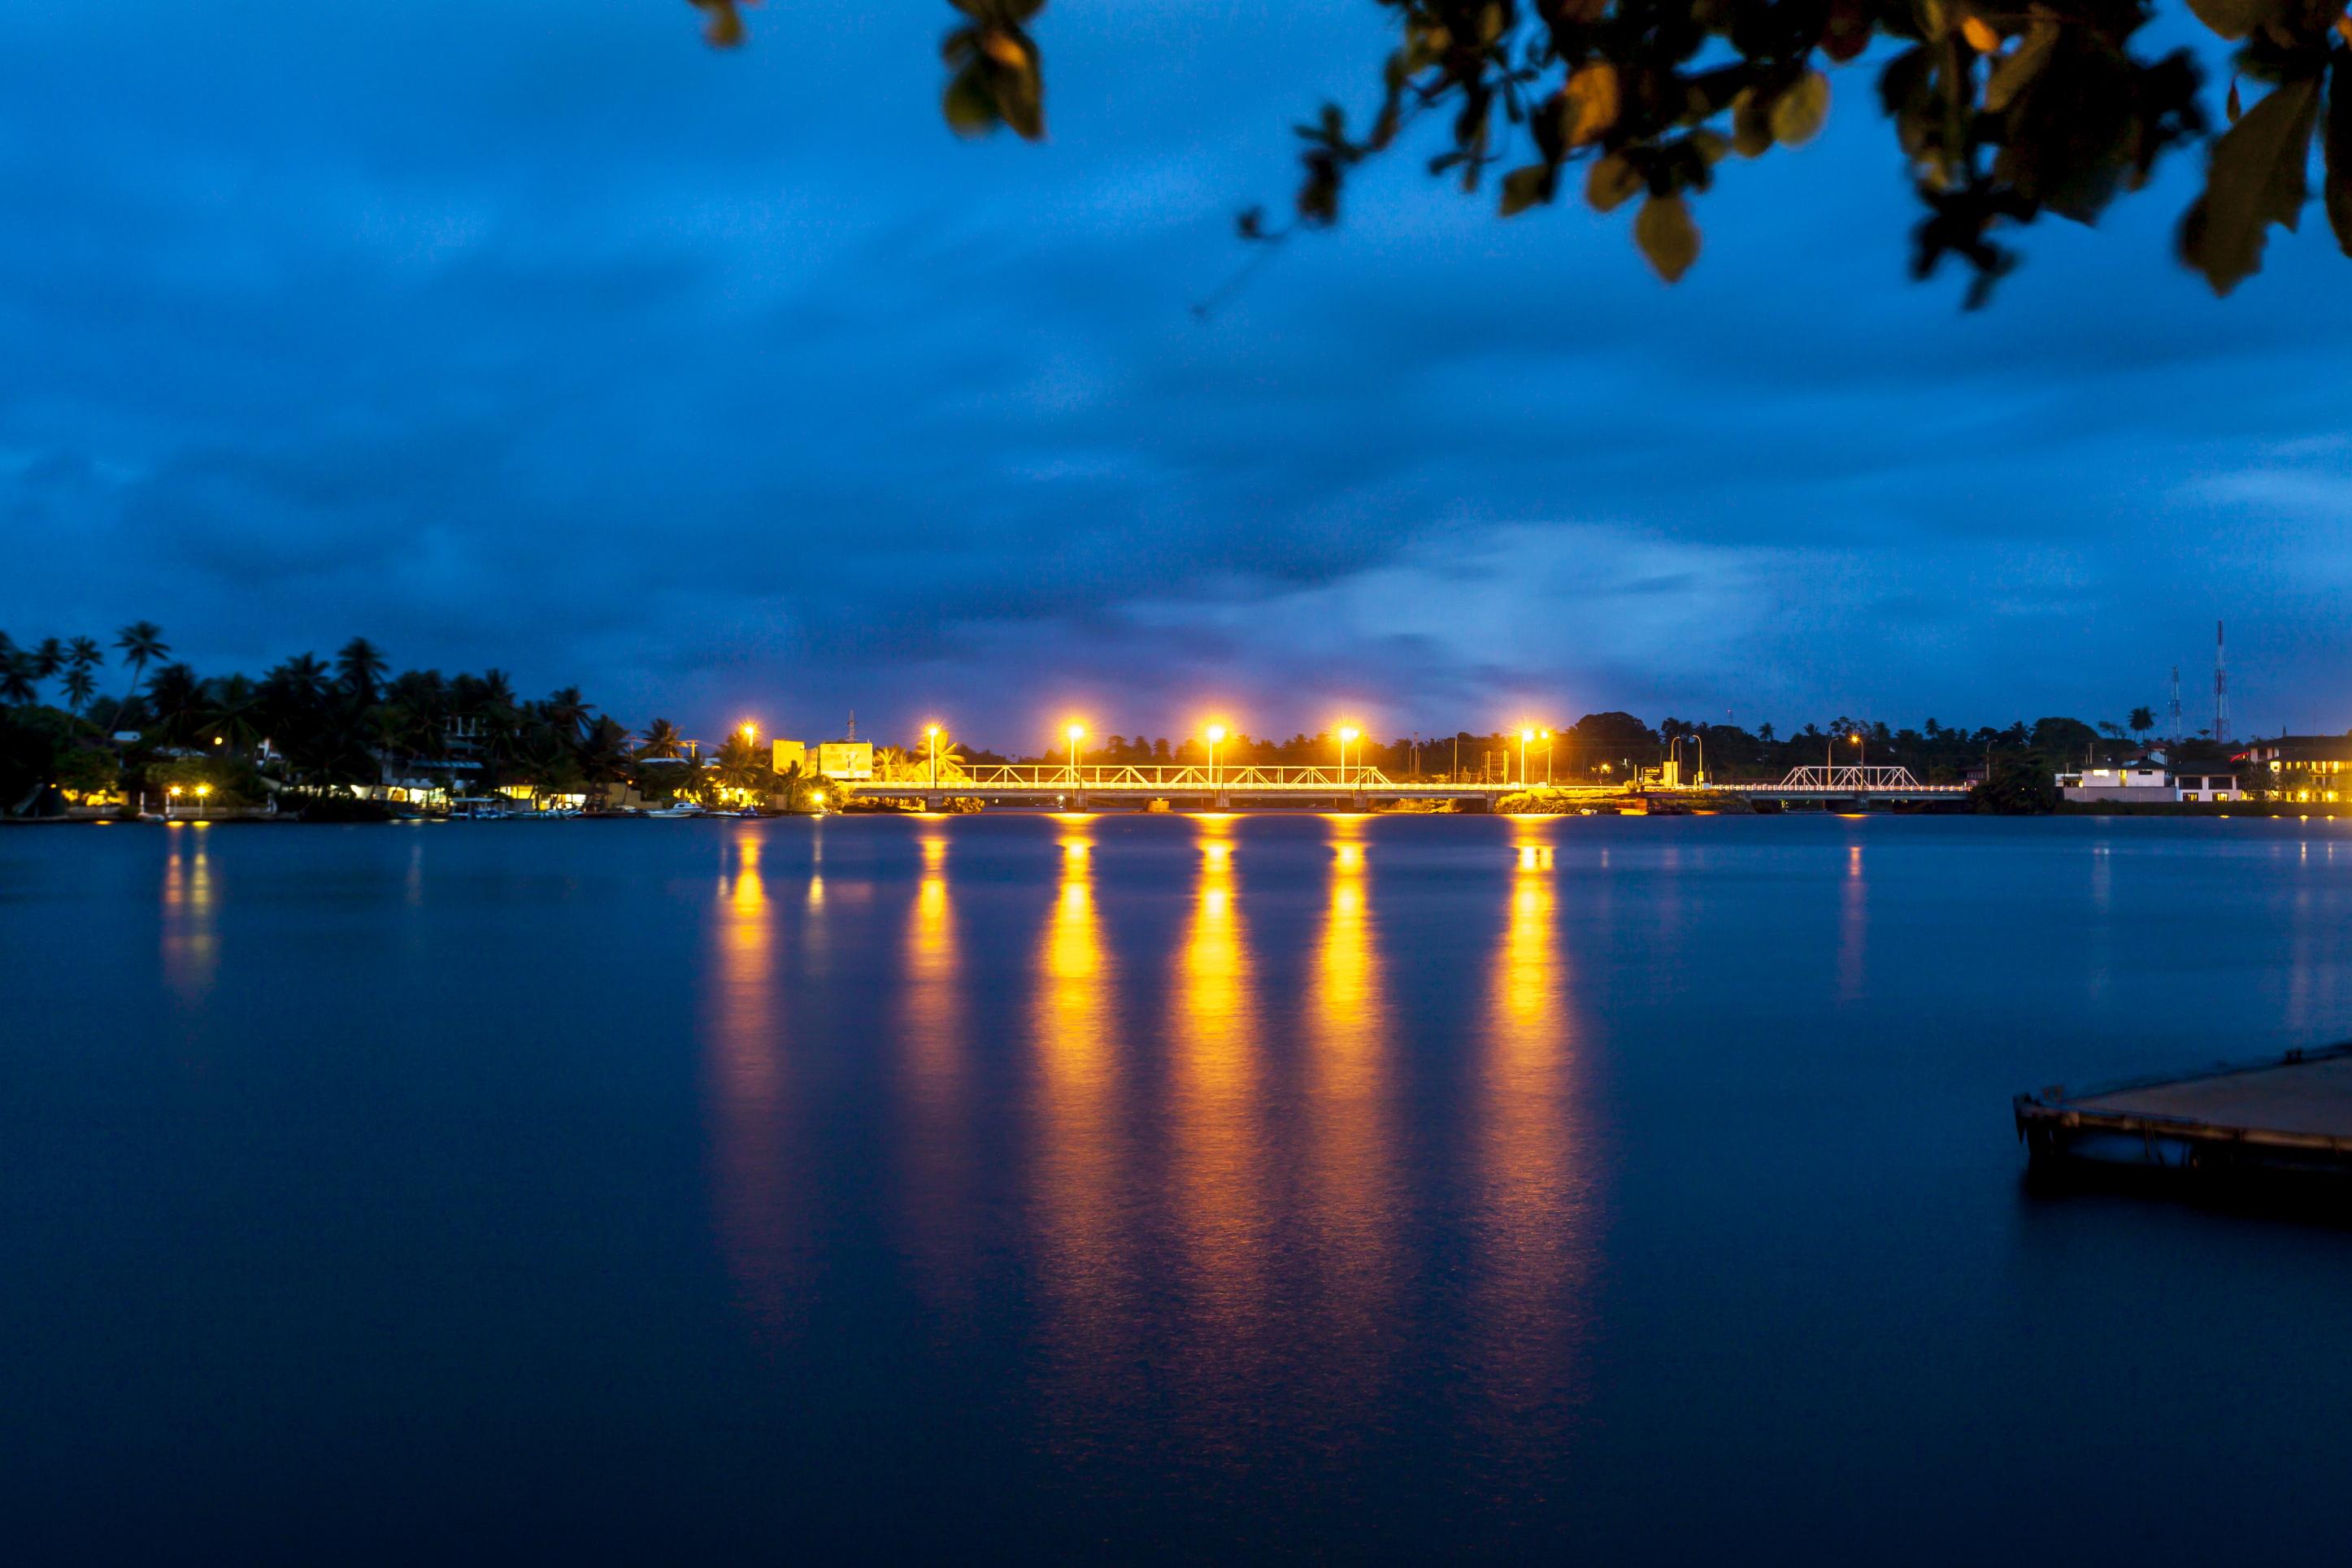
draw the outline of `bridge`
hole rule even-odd
[[[1471,800],[1489,809],[1504,797],[1529,790],[1555,790],[1602,805],[1645,800],[1659,794],[1703,808],[1707,796],[1794,804],[1840,801],[1907,803],[1957,800],[1966,794],[1966,786],[1921,784],[1900,767],[1799,768],[1776,784],[1644,783],[1622,786],[1391,779],[1377,768],[1157,765],[1007,764],[942,768],[935,775],[918,766],[893,779],[854,782],[852,789],[862,799],[919,800],[934,810],[950,799],[979,800],[989,803],[1082,809],[1093,805],[1138,807],[1157,800],[1223,810],[1237,805],[1346,803],[1361,810],[1376,802]]]
[[[1791,803],[1836,800],[1882,801],[1891,803],[1953,802],[1966,798],[1969,786],[1923,784],[1902,766],[1803,766],[1790,770],[1780,782],[1771,784],[1710,784],[1704,788],[1749,799]]]

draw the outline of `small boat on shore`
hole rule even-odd
[[[2352,1040],[2322,1048],[2291,1051],[2273,1060],[2190,1074],[2138,1079],[2071,1093],[2062,1085],[2014,1096],[2016,1129],[2037,1172],[2094,1169],[2234,1176],[2352,1176]]]

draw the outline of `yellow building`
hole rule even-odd
[[[821,743],[818,747],[817,772],[824,778],[852,781],[870,780],[874,775],[874,747],[871,742],[841,741]]]

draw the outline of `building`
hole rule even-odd
[[[807,744],[798,740],[775,739],[772,743],[772,768],[780,777],[795,768],[806,769]]]
[[[2085,768],[2079,775],[2061,775],[2064,796],[2070,800],[2130,803],[2174,802],[2179,798],[2166,768],[2144,762],[2119,768]]]
[[[2189,764],[2175,770],[2174,779],[2181,801],[2219,802],[2242,800],[2246,799],[2232,764]]]
[[[2250,768],[2278,800],[2298,802],[2336,802],[2341,792],[2352,785],[2344,776],[2352,767],[2352,736],[2284,736],[2253,744],[2233,760],[2237,766]]]
[[[838,780],[857,781],[870,780],[874,776],[874,747],[872,742],[840,741],[820,743],[817,748],[817,771],[820,776]]]
[[[2116,803],[2161,803],[2231,801],[2244,799],[2236,776],[2228,765],[2189,764],[2177,770],[2169,769],[2149,759],[2123,767],[2085,768],[2078,775],[2061,776],[2065,798],[2070,800]]]

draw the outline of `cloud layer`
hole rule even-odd
[[[2159,704],[2170,664],[2200,688],[2215,617],[2231,619],[2239,727],[2352,727],[2347,517],[2352,276],[2321,233],[2273,244],[2270,271],[2222,304],[2168,258],[2197,171],[2178,165],[2096,233],[2044,225],[1993,310],[1958,315],[1956,287],[1902,280],[1908,198],[1864,70],[1842,74],[1829,136],[1807,151],[1737,167],[1700,208],[1707,251],[1680,289],[1654,283],[1614,220],[1564,207],[1503,225],[1401,160],[1362,181],[1342,230],[1291,246],[1234,288],[1234,210],[1288,190],[1287,123],[1326,95],[1360,102],[1384,44],[1377,7],[1341,0],[1249,14],[1171,3],[1048,11],[1050,142],[957,144],[939,127],[932,7],[767,8],[744,54],[712,57],[667,0],[499,6],[418,0],[398,7],[19,8],[0,37],[0,513],[9,538],[0,623],[21,639],[156,618],[200,665],[252,667],[363,631],[404,663],[510,668],[526,692],[577,681],[623,717],[713,727],[747,710],[781,730],[904,729],[940,713],[968,735],[1024,746],[1076,706],[1107,729],[1175,732],[1212,704],[1263,732],[1317,727],[1343,708],[1391,731],[1607,707],[1797,722],[1838,712],[1974,721]]]

